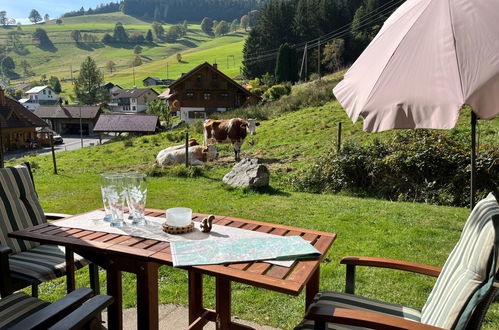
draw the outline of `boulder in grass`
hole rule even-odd
[[[232,186],[239,187],[265,187],[269,185],[270,173],[268,169],[265,165],[259,163],[259,159],[243,159],[235,165],[231,171],[224,176],[223,182]]]

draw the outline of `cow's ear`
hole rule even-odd
[[[260,126],[260,124],[261,123],[257,122],[256,121],[255,126]]]

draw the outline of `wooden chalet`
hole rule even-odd
[[[260,97],[252,93],[217,69],[217,64],[211,65],[205,62],[184,75],[171,84],[167,93],[159,95],[167,101],[175,112],[179,112],[181,119],[187,122],[207,119],[210,113],[218,112],[222,112],[248,104],[254,104],[258,102]]]
[[[57,105],[55,106],[42,106],[35,110],[34,114],[49,123],[50,128],[61,134],[75,135],[80,134],[80,124],[83,135],[94,135],[93,129],[98,119],[102,112],[101,106],[84,106],[72,105]]]
[[[36,140],[37,136],[36,131],[36,127],[44,127],[48,126],[44,121],[25,108],[18,102],[6,96],[4,90],[0,87],[0,145],[3,146],[3,151],[10,150],[14,150],[26,147],[29,143],[30,140]]]

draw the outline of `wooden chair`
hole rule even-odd
[[[478,203],[467,220],[459,240],[442,268],[390,259],[361,257],[345,257],[340,262],[346,265],[346,293],[326,292],[318,293],[309,307],[304,320],[294,329],[349,329],[353,327],[361,327],[377,329],[479,329],[489,306],[497,292],[496,283],[499,266],[499,205],[493,194]],[[412,272],[437,277],[434,288],[421,311],[400,305],[392,304],[354,295],[355,283],[355,271],[357,266],[366,266],[388,268]]]
[[[91,286],[95,293],[99,294],[98,267],[82,257],[71,253],[67,259],[64,247],[49,245],[43,245],[33,242],[9,238],[8,233],[14,231],[38,225],[46,222],[46,217],[39,203],[35,190],[30,169],[25,166],[16,166],[17,167],[0,168],[0,295],[5,297],[20,289],[32,285],[32,296],[37,297],[39,284],[62,276],[67,275],[67,286],[68,292],[74,290],[74,270],[89,265]],[[58,216],[51,216],[52,220]],[[68,259],[70,264],[65,264]]]
[[[0,329],[50,329],[54,330],[58,329],[62,330],[75,329],[102,329],[100,320],[102,310],[107,307],[113,302],[113,298],[109,296],[100,295],[92,297],[93,293],[91,289],[87,288],[79,288],[61,299],[51,304],[37,298],[32,297],[21,292],[10,295],[0,300]]]

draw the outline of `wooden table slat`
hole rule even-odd
[[[96,232],[92,234],[84,237],[85,240],[95,240],[95,239],[106,235],[108,233],[102,232]]]
[[[288,230],[281,228],[277,228],[273,229],[270,233],[271,234],[280,236],[284,236],[288,231]]]
[[[146,240],[140,242],[134,245],[133,246],[133,247],[138,248],[147,249],[147,248],[156,244],[160,242],[159,241],[150,239],[146,239]]]
[[[285,278],[291,271],[293,269],[293,265],[292,267],[285,267],[276,265],[272,265],[274,266],[265,274],[268,276],[281,279]]]
[[[56,236],[67,237],[72,235],[83,231],[83,230],[75,228],[65,228],[63,229],[67,229],[62,232],[55,235]]]
[[[160,242],[156,244],[151,246],[147,247],[147,250],[152,251],[158,252],[168,247],[169,247],[170,243],[166,242],[164,242],[158,241]]]
[[[246,269],[246,271],[253,273],[260,274],[264,274],[272,265],[268,263],[262,262],[256,262]]]
[[[309,233],[305,233],[302,237],[304,239],[308,241],[313,243],[314,241],[315,243],[316,239],[320,236],[318,235]]]
[[[127,236],[123,235],[125,236],[119,236],[115,238],[108,241],[107,242],[107,243],[112,244],[119,244],[119,243],[127,240],[131,238],[131,236]]]
[[[80,238],[82,238],[88,235],[95,233],[95,231],[84,230],[77,233],[68,235],[67,237]]]
[[[130,238],[124,241],[122,241],[116,244],[126,246],[134,246],[134,245],[146,240],[144,238],[136,237],[130,237]]]
[[[301,236],[302,233],[304,233],[299,231],[293,230],[288,231],[285,235],[286,236]]]
[[[121,235],[117,234],[113,234],[109,233],[105,235],[94,239],[94,241],[98,241],[105,242],[118,237]]]
[[[252,264],[250,263],[235,263],[233,264],[228,264],[227,267],[233,268],[235,269],[244,270],[250,266]]]
[[[255,230],[255,231],[260,232],[268,233],[273,230],[273,228],[269,226],[260,226],[260,227]]]
[[[243,229],[252,231],[254,230],[259,226],[255,224],[246,224],[242,227],[241,228]]]

